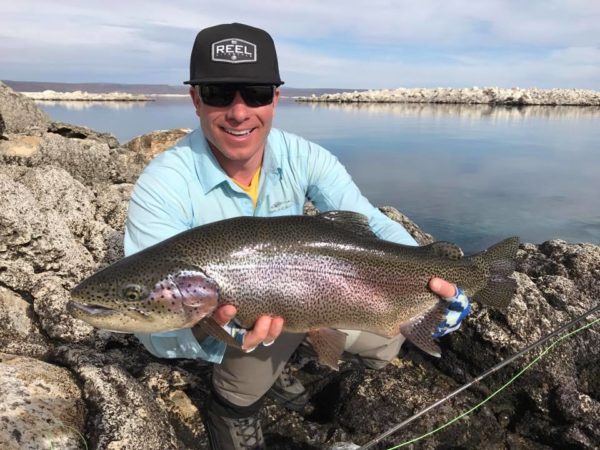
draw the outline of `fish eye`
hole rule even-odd
[[[141,299],[142,295],[142,287],[138,285],[127,285],[123,290],[123,294],[126,299],[130,301],[137,301]]]

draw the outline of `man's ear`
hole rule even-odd
[[[200,109],[201,105],[201,101],[199,95],[195,86],[190,86],[189,93],[196,110],[197,111]]]
[[[277,104],[281,93],[279,87],[276,87],[275,90],[273,102],[273,103],[274,108]]]

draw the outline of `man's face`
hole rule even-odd
[[[221,107],[211,106],[203,103],[196,89],[191,87],[190,92],[203,132],[217,158],[221,164],[230,162],[243,163],[255,159],[262,159],[262,155],[268,134],[271,128],[275,110],[279,96],[279,89],[276,89],[274,98],[272,103],[264,106],[256,107],[248,107],[238,91],[230,105]]]

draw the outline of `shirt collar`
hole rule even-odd
[[[197,156],[196,160],[196,174],[204,192],[206,194],[223,183],[229,183],[229,178],[216,159],[209,146],[207,141],[200,128],[190,134],[190,146]],[[273,131],[272,129],[268,137],[263,160],[262,171],[264,175],[274,175],[281,176],[282,171],[279,159],[271,144]]]

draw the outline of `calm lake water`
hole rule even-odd
[[[600,108],[576,107],[535,107],[513,108],[460,105],[412,105],[406,104],[360,105],[306,104],[284,99],[279,104],[274,126],[299,134],[327,148],[341,160],[365,195],[376,205],[388,205],[396,207],[437,238],[458,243],[467,253],[481,249],[507,236],[518,235],[523,241],[538,243],[555,238],[576,242],[600,243]],[[112,133],[123,143],[137,135],[159,129],[195,127],[198,122],[189,100],[182,98],[162,98],[153,103],[98,103],[40,102],[40,106],[54,119]]]

